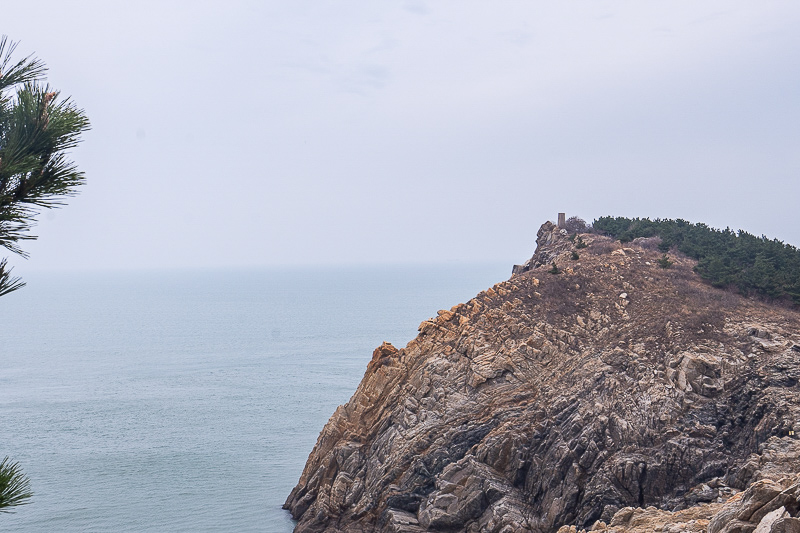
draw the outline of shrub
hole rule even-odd
[[[576,240],[576,245],[575,243],[576,248],[580,249],[588,247],[587,246],[587,245],[579,235]]]
[[[658,265],[662,268],[666,269],[671,267],[674,263],[669,258],[666,253],[661,257],[661,258],[657,260]]]
[[[559,274],[562,272],[561,271],[553,261],[552,266],[552,267],[548,272],[551,274]]]
[[[573,251],[571,255],[571,259],[574,260],[579,260],[579,254],[575,251]]]
[[[584,232],[588,229],[587,224],[584,220],[576,216],[568,218],[565,222],[565,229],[570,233],[575,233]]]
[[[595,239],[592,243],[589,249],[593,254],[598,255],[602,255],[610,253],[615,250],[619,248],[619,246],[616,242],[604,239]]]
[[[656,236],[652,237],[636,237],[631,243],[642,248],[643,249],[653,251],[657,250],[662,241],[661,237]],[[663,251],[665,254],[668,250],[668,249]]]

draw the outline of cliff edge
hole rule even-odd
[[[791,531],[798,512],[800,457],[800,397],[797,386],[800,375],[800,314],[712,288],[693,273],[693,260],[674,256],[671,268],[659,268],[660,252],[646,239],[623,246],[607,237],[589,234],[569,236],[549,222],[539,230],[536,254],[509,279],[419,325],[419,335],[400,350],[386,343],[376,349],[357,390],[348,403],[338,408],[320,434],[299,481],[284,505],[298,522],[296,532],[393,532],[452,531],[506,533],[514,531],[573,532],[583,529],[734,532]]]

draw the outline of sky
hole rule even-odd
[[[3,5],[2,33],[18,43],[16,58],[32,54],[48,64],[48,82],[84,109],[93,126],[70,156],[86,174],[87,183],[65,207],[39,215],[38,241],[24,243],[31,259],[9,258],[18,276],[36,270],[231,268],[417,263],[524,262],[534,251],[537,228],[561,212],[590,221],[602,215],[678,218],[746,231],[800,245],[797,202],[800,195],[800,3],[795,1],[468,1],[198,1],[76,2],[41,0],[34,12],[24,1]]]

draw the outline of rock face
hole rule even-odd
[[[549,265],[566,250],[571,250],[575,242],[563,237],[568,237],[568,232],[549,221],[542,225],[537,234],[537,248],[533,256],[522,265],[514,265],[512,271],[512,275],[520,274],[544,265]]]
[[[800,505],[800,475],[796,474],[800,466],[798,459],[800,443],[792,439],[772,437],[767,443],[761,445],[762,453],[751,457],[749,461],[769,467],[768,471],[758,472],[760,479],[754,482],[742,493],[726,486],[718,478],[696,488],[695,492],[706,493],[716,499],[711,503],[700,503],[679,511],[672,512],[658,509],[654,507],[642,508],[625,507],[616,513],[609,524],[598,520],[590,530],[606,533],[642,533],[660,531],[667,533],[685,532],[706,533],[779,533],[786,531],[800,531],[800,520],[797,516]],[[585,530],[570,526],[562,526],[557,533],[585,533]]]
[[[796,480],[786,476],[800,471],[800,444],[791,432],[800,432],[800,342],[798,313],[708,287],[692,272],[693,261],[678,256],[669,270],[656,265],[661,253],[634,245],[624,248],[607,238],[588,234],[580,237],[589,247],[579,248],[551,222],[539,230],[537,253],[509,279],[421,324],[418,337],[399,350],[387,343],[376,349],[362,381],[350,401],[337,409],[320,435],[298,483],[284,505],[298,521],[296,532],[554,532],[586,529],[653,530],[652,524],[684,524],[677,530],[751,533],[769,515],[768,531],[794,531],[797,526]],[[562,273],[548,272],[554,261]]]

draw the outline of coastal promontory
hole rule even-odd
[[[508,533],[524,531],[573,533],[582,530],[735,533],[800,531],[800,440],[800,313],[789,307],[715,288],[695,273],[696,260],[676,252],[668,260],[650,238],[625,243],[593,233],[571,233],[548,221],[538,232],[536,253],[508,279],[420,324],[419,335],[400,350],[386,342],[375,350],[361,382],[349,402],[338,408],[322,431],[299,480],[284,505],[297,521],[296,533],[371,532],[416,533],[427,531]]]

